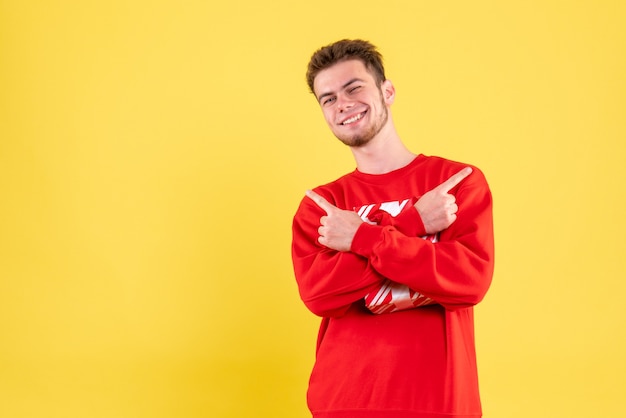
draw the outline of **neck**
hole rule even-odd
[[[363,146],[350,148],[353,154],[359,171],[368,174],[384,174],[398,169],[407,165],[414,159],[416,155],[407,149],[399,137],[390,119],[385,127],[369,142]]]

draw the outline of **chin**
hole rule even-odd
[[[338,137],[339,140],[346,145],[350,147],[360,147],[364,146],[370,142],[372,138],[373,137],[358,137],[344,138]]]

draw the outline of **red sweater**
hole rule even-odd
[[[439,158],[419,155],[407,166],[384,175],[370,175],[355,171],[314,190],[340,209],[354,210],[376,224],[363,223],[356,232],[350,252],[336,252],[317,243],[319,222],[324,213],[309,197],[303,199],[294,218],[292,252],[295,274],[302,300],[314,314],[323,317],[319,333],[315,365],[311,375],[307,399],[310,410],[315,418],[461,418],[481,416],[475,353],[472,307],[484,297],[492,279],[494,254],[491,194],[483,174],[477,169],[449,192],[455,195],[459,208],[457,220],[441,233],[437,243],[421,238],[425,233],[421,218],[413,205],[420,196],[446,180],[466,165]],[[436,302],[432,305],[387,314],[375,315],[365,308],[363,300],[368,293],[377,290],[386,279],[405,285]]]

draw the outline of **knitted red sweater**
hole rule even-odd
[[[355,235],[350,252],[336,252],[317,243],[319,218],[325,213],[308,198],[303,199],[294,218],[292,252],[295,274],[302,300],[313,313],[323,318],[319,334],[315,365],[311,375],[308,393],[308,405],[315,418],[460,418],[481,416],[474,342],[473,306],[484,297],[492,279],[494,254],[491,195],[483,174],[477,169],[450,192],[455,195],[459,208],[457,220],[434,241],[422,239],[425,233],[419,214],[413,205],[420,196],[446,180],[465,166],[442,158],[419,155],[407,166],[384,175],[370,175],[355,171],[314,190],[337,207],[357,211],[363,218],[377,224],[363,223]],[[433,300],[434,304],[377,316],[365,308],[364,297],[380,288],[387,279],[406,286]]]

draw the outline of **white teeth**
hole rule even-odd
[[[346,120],[347,121],[342,122],[342,125],[346,125],[354,122],[362,118],[363,114],[358,114],[353,117]]]

